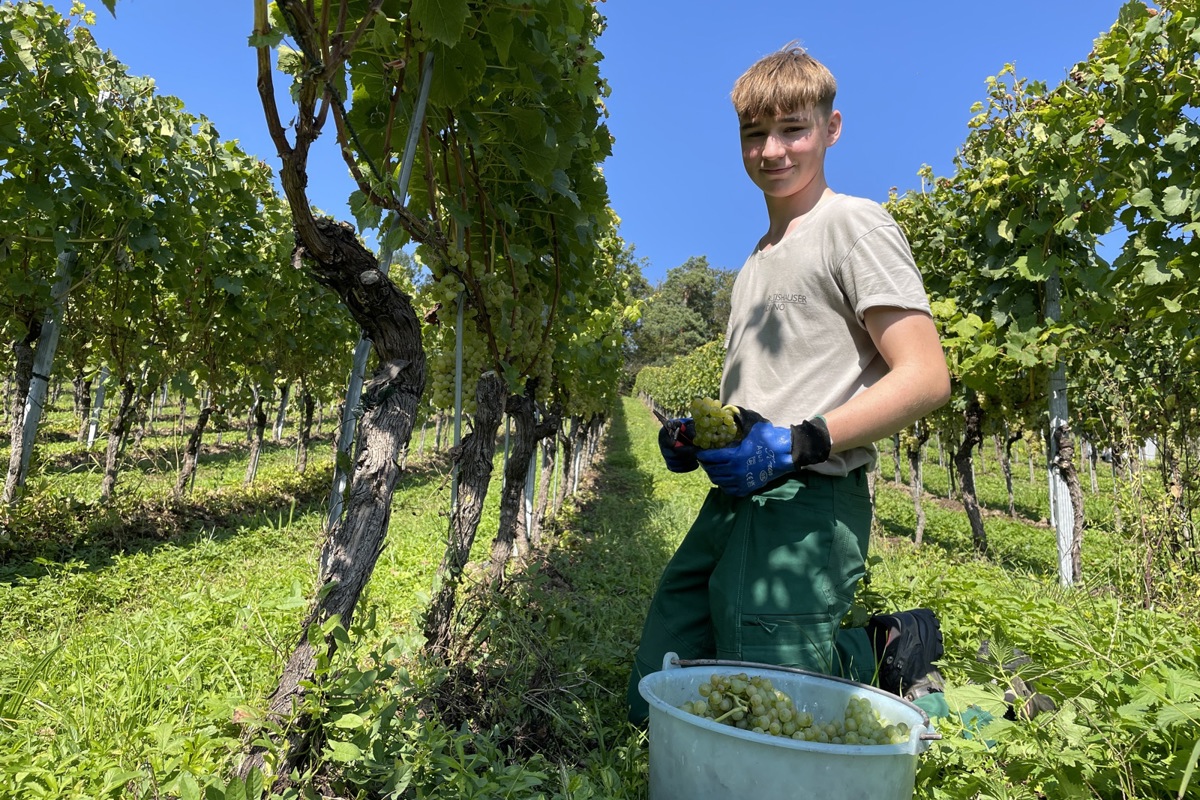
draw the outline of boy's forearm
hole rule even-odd
[[[829,429],[833,453],[869,445],[892,435],[945,404],[949,397],[949,382],[947,377],[935,370],[931,372],[914,369],[894,369],[872,387],[856,396],[842,406],[823,413]]]
[[[919,311],[882,307],[868,310],[864,316],[866,326],[889,368],[882,379],[841,406],[823,412],[832,441],[834,453],[871,444],[890,436],[943,405],[950,397],[950,380],[943,351],[931,317]]]

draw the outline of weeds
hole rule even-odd
[[[247,493],[211,486],[177,508],[153,497],[154,475],[126,477],[127,497],[108,507],[61,494],[55,480],[84,480],[67,442],[54,442],[56,464],[73,464],[69,477],[43,470],[37,502],[10,516],[11,544],[0,579],[0,795],[6,798],[260,798],[280,776],[253,774],[245,781],[231,779],[246,726],[257,718],[306,612],[314,578],[328,476],[291,477],[285,458],[264,460],[258,485]],[[497,592],[479,587],[465,596],[457,623],[459,650],[450,663],[424,663],[416,624],[445,543],[446,467],[435,458],[413,466],[397,488],[393,528],[352,631],[328,630],[346,643],[321,669],[307,701],[320,729],[305,770],[282,778],[283,796],[293,798],[644,798],[647,778],[647,732],[625,722],[624,695],[633,649],[657,578],[708,489],[701,475],[669,475],[658,458],[655,421],[631,400],[611,422],[606,467],[547,530],[548,548]],[[993,553],[986,560],[972,553],[965,517],[945,495],[946,475],[931,464],[925,546],[912,546],[913,509],[907,490],[890,485],[887,457],[877,487],[877,529],[871,564],[871,598],[888,609],[931,606],[943,621],[949,717],[937,720],[944,739],[919,760],[918,798],[1181,798],[1195,792],[1200,728],[1200,632],[1184,598],[1195,597],[1196,577],[1180,571],[1178,592],[1159,591],[1156,604],[1143,603],[1145,551],[1128,532],[1135,504],[1113,514],[1114,487],[1105,475],[1090,503],[1083,583],[1070,590],[1058,586],[1054,535],[1046,524],[1040,485],[1016,476],[1018,517],[1009,518],[1003,483],[993,469],[980,475]],[[1003,698],[1012,674],[1055,701],[1058,710],[1025,720]],[[218,473],[240,485],[244,465],[230,445]],[[490,493],[483,529],[495,528],[495,492]],[[491,543],[480,536],[480,559]]]

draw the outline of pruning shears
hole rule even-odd
[[[670,419],[656,409],[652,409],[654,415],[661,424],[674,448],[689,447],[694,447],[691,433],[684,422],[678,419]]]

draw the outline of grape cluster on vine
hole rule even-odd
[[[441,257],[427,248],[418,248],[418,257],[429,266],[432,279],[422,291],[427,307],[425,318],[438,324],[424,334],[430,367],[429,389],[431,405],[436,409],[452,410],[456,368],[457,313],[462,303],[463,407],[467,414],[473,413],[473,389],[477,376],[492,368],[519,382],[508,387],[511,392],[523,393],[527,382],[534,384],[536,401],[546,404],[555,385],[554,361],[556,341],[545,329],[556,321],[548,310],[547,285],[530,283],[529,268],[514,260],[506,260],[507,272],[494,269],[465,250],[451,249]],[[567,356],[580,357],[572,348],[567,348]],[[619,350],[620,340],[613,345]]]

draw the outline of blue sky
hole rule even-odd
[[[1116,0],[1010,0],[1006,2],[859,0],[817,3],[774,0],[608,0],[599,6],[610,26],[598,44],[605,57],[600,69],[611,85],[608,123],[615,138],[614,155],[604,165],[613,207],[622,220],[621,234],[636,250],[649,280],[656,281],[692,256],[706,256],[714,266],[736,270],[766,223],[761,196],[743,173],[737,143],[737,126],[727,96],[734,80],[755,59],[796,39],[832,70],[840,85],[836,105],[844,115],[844,133],[827,158],[827,175],[834,190],[884,201],[893,185],[902,191],[919,186],[918,169],[925,163],[944,175],[965,137],[971,104],[984,98],[986,79],[1013,61],[1019,75],[1057,85],[1075,62],[1085,59],[1095,38],[1111,27],[1123,2]],[[181,98],[190,112],[210,117],[223,137],[240,141],[242,148],[277,167],[256,94],[254,52],[245,44],[253,22],[250,0],[176,0],[168,5],[160,0],[119,0],[115,19],[95,0],[95,39],[137,73],[155,78],[161,92]],[[349,219],[346,200],[353,186],[330,140],[319,143],[310,161],[310,198],[326,212]],[[66,12],[68,0],[51,3]]]

